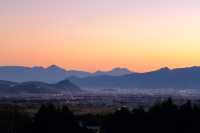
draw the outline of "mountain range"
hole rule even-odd
[[[46,68],[40,67],[31,67],[33,68],[28,67],[10,66],[0,67],[0,80],[4,80],[3,84],[0,81],[0,89],[4,88],[8,88],[14,90],[16,89],[19,90],[23,88],[30,88],[33,90],[40,91],[40,89],[44,91],[45,89],[49,91],[49,90],[64,89],[69,88],[70,83],[72,87],[71,90],[79,90],[79,86],[82,89],[86,88],[97,89],[110,89],[119,88],[124,89],[122,88],[129,89],[135,88],[152,89],[162,89],[160,88],[167,89],[167,88],[174,89],[200,89],[200,67],[191,67],[171,69],[167,67],[162,68],[157,70],[143,73],[132,72],[125,68],[114,68],[113,70],[105,72],[103,71],[98,71],[94,73],[87,72],[83,71],[70,70],[66,70],[62,68],[55,65]],[[65,87],[65,84],[68,84],[68,87]]]
[[[141,73],[133,73],[125,75],[120,76],[102,75],[78,78],[79,77],[71,77],[70,80],[71,81],[79,86],[83,88],[93,88],[104,89],[119,88],[124,89],[122,88],[130,89],[134,88],[153,89],[163,89],[161,88],[168,89],[166,88],[175,89],[200,89],[200,67],[192,67],[184,68],[170,69],[166,67],[158,70],[149,72]]]
[[[3,80],[15,82],[20,82],[37,81],[49,83],[55,83],[70,77],[76,77],[80,78],[92,76],[105,75],[116,76],[120,76],[132,73],[132,72],[125,68],[114,68],[113,70],[105,72],[103,71],[98,71],[94,73],[87,72],[83,71],[73,70],[66,70],[58,66],[54,65],[53,65],[46,68],[42,67],[33,67],[15,66],[1,66],[0,69],[0,80]]]

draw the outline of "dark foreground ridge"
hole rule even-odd
[[[43,82],[35,81],[26,82],[20,83],[15,82],[5,81],[0,80],[0,93],[1,95],[6,94],[4,95],[15,94],[19,94],[19,95],[24,93],[33,94],[43,94],[47,93],[48,94],[53,93],[57,93],[61,91],[72,92],[76,92],[81,90],[78,86],[74,84],[70,81],[68,80],[64,80],[59,82],[55,84],[51,84]]]
[[[37,113],[32,114],[25,111],[20,110],[16,107],[12,108],[5,108],[0,110],[0,132],[5,133],[98,133],[149,133],[195,133],[200,132],[200,107],[196,105],[192,105],[190,101],[178,107],[170,98],[162,103],[156,104],[150,108],[145,110],[141,107],[136,109],[130,110],[124,107],[111,114],[102,114],[94,115],[90,114],[86,115],[75,115],[69,110],[67,106],[58,107],[52,104],[42,105]]]

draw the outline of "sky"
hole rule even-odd
[[[75,69],[91,71],[102,70],[108,70],[114,67],[126,67],[134,71],[142,72],[157,69],[161,67],[167,66],[171,68],[191,66],[200,66],[200,0],[0,0],[0,66],[14,65],[27,66],[48,66],[54,64],[58,65],[67,69]]]

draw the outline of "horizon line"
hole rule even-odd
[[[52,65],[43,66],[41,65],[0,65],[0,69],[2,67],[17,67],[32,68],[38,68],[47,69],[51,67],[57,67],[66,71],[81,71],[90,73],[103,72],[107,72],[111,71],[115,69],[126,69],[131,72],[136,73],[144,73],[151,72],[163,69],[167,69],[171,70],[178,69],[187,68],[191,68],[200,67],[200,66],[194,65],[190,66],[178,67],[171,67],[165,66],[154,69],[143,71],[141,72],[133,70],[127,67],[120,67],[122,66],[117,67],[113,67],[107,70],[98,69],[94,71],[87,70],[76,68],[66,68],[59,65],[52,64]]]

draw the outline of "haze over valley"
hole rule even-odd
[[[40,67],[33,67],[11,66],[4,66],[0,67],[0,98],[14,98],[25,99],[29,98],[46,99],[75,99],[81,97],[86,100],[89,95],[93,100],[93,101],[97,100],[101,100],[97,97],[101,97],[104,102],[108,102],[116,97],[120,96],[129,98],[140,97],[144,97],[139,100],[145,101],[145,97],[159,98],[163,98],[172,97],[182,99],[190,98],[191,99],[197,99],[200,95],[200,67],[191,67],[171,69],[166,67],[153,71],[142,73],[137,72],[133,72],[125,68],[115,68],[109,71],[98,71],[93,73],[85,71],[71,70],[67,70],[55,65],[46,68]],[[104,98],[110,95],[110,99]]]

